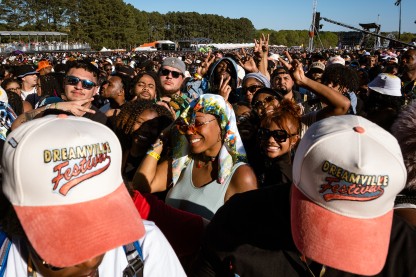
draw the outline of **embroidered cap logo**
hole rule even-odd
[[[326,183],[322,184],[319,192],[323,197],[325,201],[339,200],[362,201],[370,201],[378,198],[384,194],[384,188],[388,185],[389,179],[389,175],[366,175],[353,173],[327,161],[325,161],[322,166],[321,170],[329,175],[325,179]]]
[[[73,188],[82,182],[100,174],[109,168],[111,161],[111,157],[107,154],[112,153],[108,142],[94,144],[65,148],[48,150],[44,150],[44,160],[45,164],[50,163],[54,163],[53,171],[56,175],[51,181],[53,185],[53,190],[58,192],[64,196]]]

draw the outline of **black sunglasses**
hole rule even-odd
[[[274,96],[270,96],[272,95],[268,96],[263,100],[258,100],[253,103],[253,107],[257,109],[259,109],[259,108],[264,106],[267,103],[269,103],[273,101],[274,100],[278,100],[278,98]]]
[[[97,86],[97,84],[89,80],[83,79],[77,78],[79,77],[71,76],[65,76],[66,82],[66,84],[71,85],[77,85],[80,81],[82,85],[83,90],[84,89],[85,89],[89,90],[96,86]]]
[[[162,76],[168,76],[169,74],[173,75],[171,76],[176,79],[184,75],[181,72],[173,71],[166,69],[162,69],[160,72]]]
[[[243,90],[246,92],[254,93],[259,89],[265,87],[261,85],[253,85],[248,87],[247,87]]]
[[[286,130],[281,130],[283,129],[278,130],[274,130],[272,131],[266,128],[259,128],[258,133],[259,136],[261,140],[267,140],[271,137],[273,137],[275,141],[281,143],[286,141],[289,137],[295,136],[298,134],[288,134]]]

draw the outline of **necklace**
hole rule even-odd
[[[201,155],[196,157],[197,162],[196,167],[199,168],[205,167],[208,166],[209,163],[211,163],[215,162],[216,158],[216,157]]]
[[[311,269],[310,268],[308,264],[307,259],[305,256],[306,255],[300,255],[299,257],[303,264],[305,265],[310,276],[315,277],[315,275]],[[319,277],[323,277],[326,272],[326,266],[324,265],[322,265],[321,270],[319,276]]]

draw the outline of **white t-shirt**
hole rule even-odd
[[[32,94],[37,93],[36,87],[33,87],[31,90],[27,91],[21,90],[21,96],[22,100],[25,100],[28,95]]]
[[[143,220],[146,232],[144,238],[140,239],[140,244],[142,249],[144,261],[144,277],[149,276],[153,277],[164,276],[186,276],[186,275],[177,257],[172,248],[158,227],[152,222]],[[122,276],[123,271],[127,265],[127,259],[123,247],[119,247],[106,253],[102,262],[99,267],[99,277],[115,277]],[[5,277],[27,276],[27,261],[23,259],[19,253],[20,245],[19,241],[13,241],[8,257],[7,265],[5,273]],[[43,277],[38,272],[37,277]]]

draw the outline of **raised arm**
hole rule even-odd
[[[262,36],[259,40],[255,40],[255,46],[254,51],[258,56],[260,60],[258,67],[259,71],[265,76],[266,76],[269,81],[270,79],[270,75],[268,71],[268,60],[269,44],[268,46],[269,40],[269,33],[266,37],[263,33]]]
[[[298,86],[304,87],[312,91],[321,98],[321,101],[328,105],[318,112],[316,118],[318,120],[331,116],[340,115],[346,114],[350,106],[350,100],[337,91],[327,86],[306,77],[304,73],[302,64],[297,60],[293,60],[289,63],[280,58],[278,59],[287,67],[293,79]]]
[[[132,181],[133,187],[143,193],[152,192],[150,193],[165,191],[168,187],[172,178],[171,167],[171,160],[169,159],[159,162],[160,156],[164,147],[161,139],[158,139],[152,146],[148,153],[142,161],[137,169]]]

